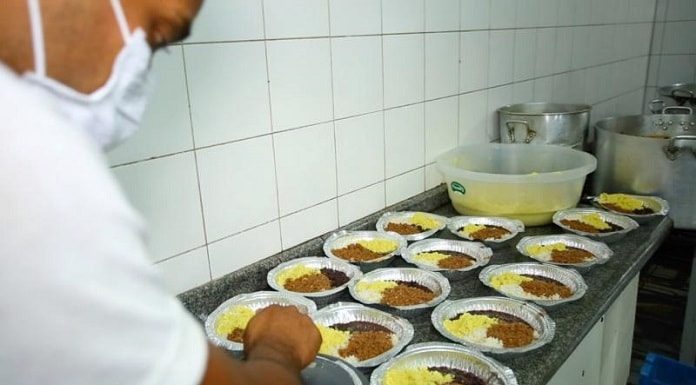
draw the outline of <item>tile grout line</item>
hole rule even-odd
[[[423,56],[422,62],[423,64],[423,100],[427,99],[427,59],[426,35],[424,31],[422,36]],[[422,161],[423,167],[425,167],[427,147],[427,129],[428,131],[426,115],[426,103],[424,100],[423,105],[423,156]],[[422,26],[425,32],[427,28],[426,23],[427,18],[427,14],[426,0],[422,0],[423,17]],[[425,189],[426,181],[425,170],[423,171],[422,186],[423,192]]]
[[[212,280],[212,268],[208,246],[207,224],[206,224],[203,200],[197,151],[192,150],[193,154],[197,186],[199,197],[199,206],[201,213],[201,217],[205,246],[206,254],[208,265],[209,280]],[[183,45],[181,48],[185,82],[186,86],[187,102],[190,127],[193,147],[196,148],[195,141],[194,125],[193,121],[190,92],[189,88],[188,73],[186,61],[186,54]]]
[[[277,216],[274,220],[278,220],[278,233],[281,251],[284,250],[283,245],[282,227],[280,221],[281,214],[280,207],[280,191],[278,179],[278,172],[275,141],[275,129],[273,121],[273,107],[271,101],[270,69],[268,55],[268,44],[266,39],[265,0],[262,0],[261,6],[263,26],[264,44],[264,48],[266,71],[266,77],[267,93],[269,105],[269,114],[271,130],[270,134],[271,140],[271,146],[273,159],[274,175],[276,195]]]
[[[382,83],[382,120],[383,142],[383,176],[384,186],[382,208],[386,207],[387,197],[387,185],[386,181],[387,173],[387,143],[386,120],[386,92],[385,87],[386,83],[385,78],[386,73],[385,68],[384,41],[384,21],[383,0],[380,0],[380,37],[381,45],[382,67],[382,75],[381,79]]]
[[[334,78],[333,57],[333,42],[332,38],[327,39],[329,43],[330,63],[330,72],[331,80],[330,84],[331,88],[332,104],[331,103],[332,111],[332,122],[331,122],[333,130],[334,158],[335,179],[336,203],[336,223],[340,225],[340,209],[338,199],[339,189],[339,185],[338,181],[339,177],[338,162],[338,151],[336,125],[336,119],[335,106],[336,102]],[[331,25],[331,7],[330,0],[326,0],[327,6],[327,14],[328,20],[329,36],[332,36]]]

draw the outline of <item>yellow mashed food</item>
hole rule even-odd
[[[385,239],[374,239],[372,240],[361,240],[357,242],[357,243],[373,252],[382,254],[386,254],[390,253],[394,251],[398,248],[398,243],[394,241]]]
[[[320,272],[320,269],[308,267],[304,265],[296,265],[292,267],[284,270],[280,272],[277,277],[277,282],[281,285],[285,285],[285,283],[291,280],[300,278],[307,275],[311,275]]]
[[[333,356],[337,355],[338,350],[347,345],[351,335],[349,331],[342,331],[321,325],[316,325],[322,337],[322,342],[319,353]]]
[[[430,230],[436,228],[440,226],[440,222],[427,214],[418,212],[416,213],[410,218],[409,223],[415,225],[419,226],[425,230]]]
[[[483,315],[477,315],[465,313],[455,320],[444,320],[444,326],[449,332],[458,337],[463,338],[473,334],[476,330],[484,328],[486,329],[498,322],[496,319]]]
[[[532,281],[534,279],[527,277],[523,276],[515,273],[508,272],[499,274],[491,278],[491,284],[494,288],[499,289],[503,286],[510,285],[519,285],[524,282]]]
[[[606,223],[598,213],[594,213],[581,216],[580,221],[592,226],[597,229],[602,230],[609,229],[612,227]]]
[[[607,205],[608,204],[617,206],[624,210],[629,211],[636,211],[644,208],[644,203],[639,199],[630,196],[625,194],[612,194],[602,193],[599,197],[598,202],[603,205]]]
[[[424,252],[416,255],[414,258],[415,261],[436,265],[442,260],[447,258],[450,256],[443,253],[437,252]]]
[[[563,251],[567,250],[567,246],[563,243],[558,242],[558,243],[549,244],[545,245],[537,244],[528,245],[526,248],[527,253],[533,256],[538,256],[548,254],[554,251]]]
[[[473,224],[468,224],[462,229],[461,233],[462,233],[467,236],[469,236],[474,233],[481,230],[485,229],[485,225]]]
[[[412,368],[402,369],[397,368],[387,371],[385,377],[384,385],[443,385],[451,383],[455,380],[454,376],[450,374],[444,374],[424,368]]]
[[[393,281],[360,281],[355,287],[357,291],[364,292],[362,291],[369,292],[375,292],[380,293],[389,288],[395,287],[399,284]]]
[[[235,306],[223,313],[218,319],[216,323],[216,332],[220,335],[225,337],[231,333],[236,329],[245,329],[248,323],[255,315],[255,311],[246,306]]]

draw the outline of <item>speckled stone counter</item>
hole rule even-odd
[[[542,385],[547,383],[592,327],[604,314],[613,302],[656,250],[668,234],[672,224],[668,218],[660,218],[645,224],[622,239],[609,245],[616,254],[606,264],[595,267],[583,274],[589,288],[585,296],[577,301],[548,308],[549,315],[556,321],[557,329],[554,340],[549,344],[532,352],[514,357],[495,357],[515,372],[520,385]],[[321,249],[324,240],[330,233],[315,239],[183,294],[179,297],[188,309],[202,320],[223,301],[237,294],[269,289],[266,283],[266,273],[280,262],[303,256],[323,255]],[[415,210],[428,211],[447,216],[458,215],[449,202],[444,185],[384,211]],[[478,282],[478,269],[451,283],[452,291],[449,299],[457,299],[498,294]],[[416,331],[413,343],[432,341],[447,341],[430,325],[430,312],[411,319]],[[533,261],[514,250],[515,240],[509,247],[495,251],[490,264]],[[345,227],[349,229],[372,229],[383,211],[362,219]],[[555,225],[528,229],[523,235],[537,235],[562,233]],[[434,237],[456,239],[445,229]],[[403,259],[397,258],[391,266],[407,266]],[[338,301],[353,301],[347,291]]]

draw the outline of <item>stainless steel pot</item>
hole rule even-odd
[[[675,228],[688,229],[696,229],[696,116],[683,114],[640,115],[603,119],[596,124],[595,153],[599,163],[593,179],[593,193],[618,192],[660,196],[669,202],[671,208],[669,216],[674,220]]]
[[[584,138],[589,126],[591,106],[582,104],[564,104],[537,102],[508,105],[498,108],[501,143],[528,143],[551,144],[567,146],[582,150]]]

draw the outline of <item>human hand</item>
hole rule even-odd
[[[264,359],[278,362],[285,365],[290,365],[299,371],[314,361],[321,344],[321,336],[317,328],[309,317],[300,313],[297,308],[272,305],[262,310],[251,319],[246,328],[244,336],[244,348],[248,359]]]

